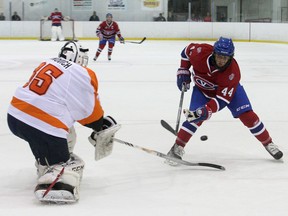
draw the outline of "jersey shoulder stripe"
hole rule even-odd
[[[47,113],[44,111],[22,100],[15,97],[14,96],[10,104],[19,110],[44,122],[54,127],[66,130],[68,133],[69,129],[63,122]]]
[[[181,60],[188,61],[189,61],[189,58],[186,53],[187,47],[183,49],[181,53]]]

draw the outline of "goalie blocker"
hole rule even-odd
[[[116,132],[120,129],[121,125],[117,124],[117,122],[110,116],[108,116],[103,118],[103,126],[101,131],[93,131],[89,138],[88,139],[91,144],[95,147],[95,160],[97,161],[103,158],[108,156],[112,153],[113,147],[113,138]]]

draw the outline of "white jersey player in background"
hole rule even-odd
[[[73,202],[79,200],[79,189],[85,162],[72,151],[76,142],[76,134],[73,126],[76,121],[85,126],[94,130],[89,140],[94,146],[104,141],[107,145],[113,142],[112,138],[115,132],[107,133],[111,128],[117,125],[116,121],[110,116],[104,117],[104,113],[98,98],[98,82],[95,73],[90,69],[86,67],[88,62],[87,49],[82,48],[77,42],[70,41],[63,46],[58,57],[43,61],[34,71],[30,79],[25,85],[18,88],[15,93],[8,111],[8,125],[13,134],[28,142],[35,158],[38,176],[38,183],[35,189],[35,195],[40,201],[57,202]],[[97,140],[97,136],[102,133],[108,136]]]

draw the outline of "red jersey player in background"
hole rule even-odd
[[[98,27],[96,31],[96,34],[99,38],[99,46],[95,56],[93,59],[95,62],[106,45],[107,41],[108,43],[108,59],[110,62],[113,49],[113,48],[115,44],[116,35],[117,35],[120,41],[120,43],[124,43],[125,41],[121,34],[118,24],[114,21],[113,22],[113,17],[111,13],[108,13],[106,16],[106,21],[103,21]]]
[[[61,21],[64,20],[69,20],[69,17],[66,17],[64,18],[61,12],[60,13],[56,7],[54,11],[55,12],[52,12],[50,16],[47,19],[52,21],[52,26],[51,31],[52,35],[51,37],[51,41],[56,41],[58,39],[60,41],[64,41],[65,39],[62,32],[62,28]]]
[[[167,154],[173,157],[181,159],[184,153],[184,148],[186,144],[201,125],[205,121],[211,117],[212,113],[216,113],[226,107],[230,110],[234,118],[238,118],[262,144],[269,153],[278,161],[284,155],[273,142],[267,130],[262,122],[254,111],[243,87],[240,83],[240,69],[234,57],[234,45],[231,39],[221,37],[213,46],[206,44],[200,44],[192,43],[183,49],[181,56],[181,64],[177,74],[177,84],[179,89],[186,91],[190,88],[191,74],[195,84],[193,90],[189,109],[183,109],[186,119],[177,135],[175,143]],[[173,162],[167,161],[170,165],[178,165]],[[189,70],[191,67],[191,73]]]

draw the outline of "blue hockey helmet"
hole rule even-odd
[[[113,15],[111,13],[107,13],[106,16],[106,18],[109,17],[113,18]]]
[[[214,53],[220,55],[228,56],[233,57],[234,55],[234,45],[232,39],[228,38],[221,37],[215,42],[214,47]]]

